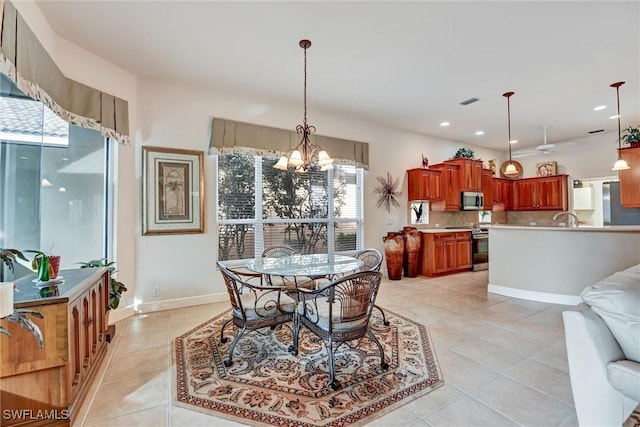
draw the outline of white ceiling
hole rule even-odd
[[[367,1],[338,2],[238,2],[38,0],[38,4],[56,34],[141,77],[247,94],[263,103],[268,99],[300,106],[302,119],[303,50],[298,46],[299,39],[308,38],[314,44],[308,51],[308,115],[310,125],[317,110],[490,148],[507,149],[507,104],[503,92],[515,91],[511,101],[512,137],[520,141],[514,149],[542,145],[542,126],[548,126],[549,144],[586,136],[593,130],[617,131],[617,121],[608,118],[616,113],[616,93],[609,85],[622,79],[627,83],[620,89],[622,125],[640,124],[640,1],[543,1],[393,2]],[[480,101],[464,107],[458,103],[474,96]],[[604,111],[592,111],[597,105],[607,105]],[[452,123],[447,129],[438,125],[445,120]],[[475,136],[475,130],[485,130],[484,136]]]

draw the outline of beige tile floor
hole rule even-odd
[[[370,426],[577,426],[569,378],[561,311],[576,308],[509,298],[487,292],[488,271],[465,273],[432,279],[422,277],[392,281],[384,280],[378,298],[380,305],[427,325],[446,385],[371,422]],[[226,426],[240,424],[173,405],[172,351],[173,339],[226,309],[226,302],[166,311],[136,315],[117,324],[117,335],[111,344],[104,363],[80,411],[75,425],[96,426]]]

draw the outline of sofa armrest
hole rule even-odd
[[[607,366],[609,362],[625,359],[624,355],[613,335],[601,318],[591,310],[587,309],[583,311],[567,311],[563,312],[564,325],[571,385],[579,426],[621,425],[637,404],[617,391],[608,381],[607,372]]]

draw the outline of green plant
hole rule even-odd
[[[50,264],[49,259],[47,254],[41,251],[37,250],[25,250],[24,253],[33,253],[35,254],[32,260],[31,265],[33,270],[37,271],[38,279],[43,282],[49,281],[51,277],[55,277],[54,276],[53,266]]]
[[[0,248],[0,258],[3,263],[6,264],[10,271],[13,272],[14,270],[14,264],[17,258],[21,259],[25,261],[29,261],[20,250],[8,248]]]
[[[40,319],[44,318],[42,314],[36,311],[28,309],[15,309],[13,313],[3,318],[8,321],[18,323],[24,330],[29,331],[33,334],[41,349],[44,348],[43,336],[39,328],[28,316],[29,315]],[[11,334],[0,325],[0,334],[4,334],[11,338]]]
[[[473,150],[466,148],[459,148],[455,153],[453,158],[464,158],[475,159]]]
[[[629,126],[623,130],[622,140],[625,144],[629,144],[633,143],[640,142],[640,127],[637,127]]]
[[[85,268],[108,267],[110,274],[109,305],[106,309],[116,309],[119,305],[122,293],[128,290],[126,286],[115,278],[114,275],[117,271],[114,266],[115,262],[108,262],[107,258],[103,258],[79,263],[81,268]]]

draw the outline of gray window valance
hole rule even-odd
[[[213,118],[210,141],[210,154],[222,154],[236,152],[243,152],[248,154],[278,157],[293,149],[299,144],[301,137],[295,130],[287,130],[217,118]],[[337,164],[347,164],[368,169],[369,163],[368,143],[334,138],[318,135],[311,135],[312,142],[319,145],[329,153]]]
[[[70,123],[84,127],[99,130],[104,135],[114,138],[123,143],[128,143],[129,136],[128,107],[127,101],[90,87],[66,77],[57,66],[17,11],[14,5],[7,1],[0,0],[0,71],[14,81],[19,89],[29,96],[43,103],[59,116]]]

